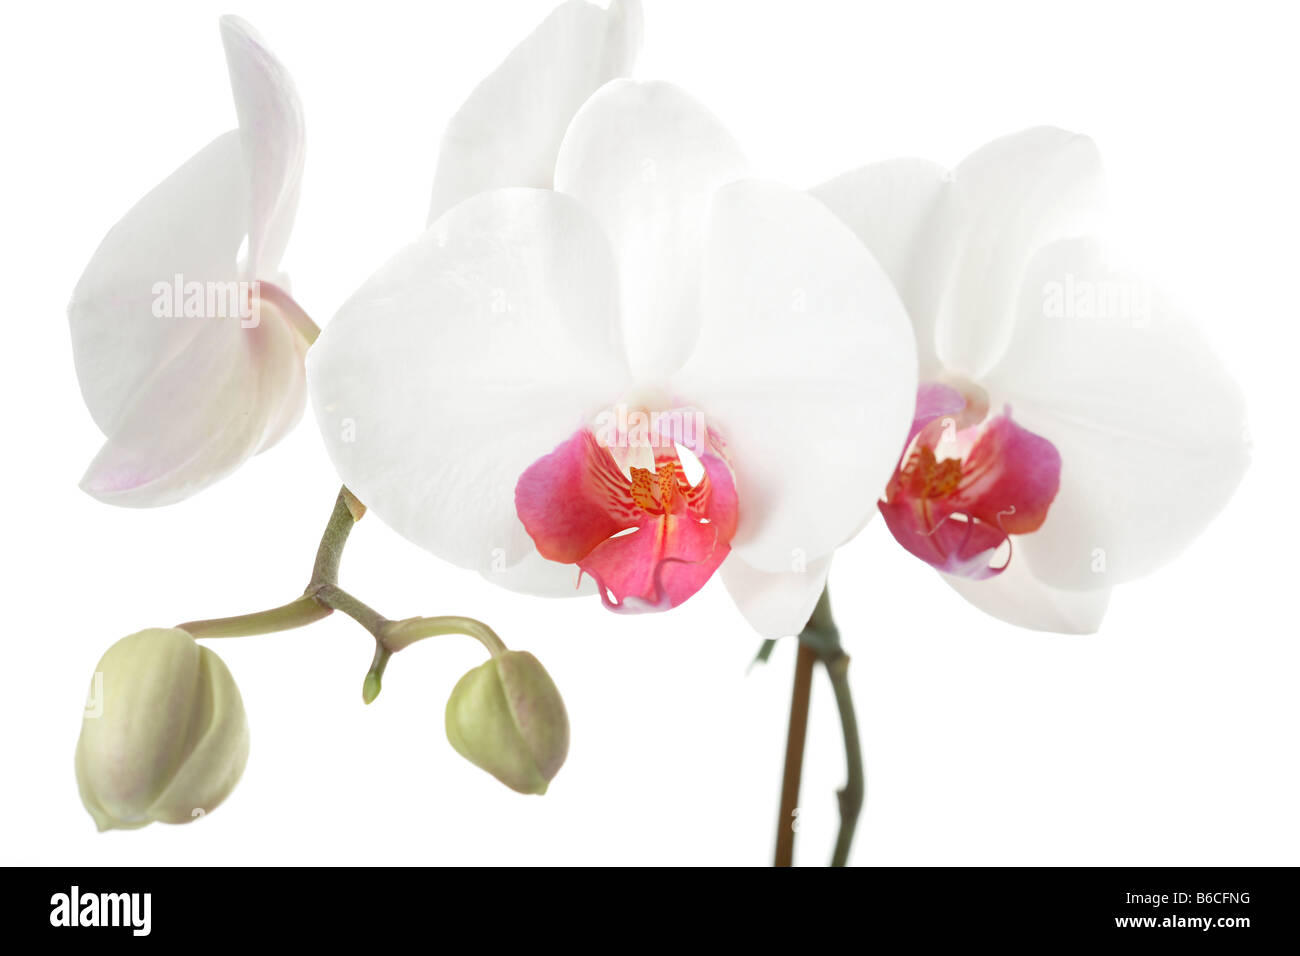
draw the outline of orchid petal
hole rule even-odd
[[[987,423],[962,463],[962,479],[950,499],[953,508],[1013,535],[1027,534],[1040,528],[1058,491],[1061,464],[1059,453],[1050,442],[1017,424],[1008,410]]]
[[[760,571],[745,562],[739,555],[732,553],[722,565],[720,572],[723,582],[743,616],[764,639],[774,639],[799,633],[808,621],[824,588],[832,558],[828,555],[810,562],[803,569],[780,572]]]
[[[1011,555],[1001,553],[1010,536],[1036,531],[1044,521],[1059,485],[1060,457],[1050,442],[1016,424],[1009,411],[965,432],[978,434],[962,457],[947,457],[948,431],[957,423],[951,418],[931,418],[901,462],[879,507],[892,534],[908,551],[942,571],[981,580],[1002,573]],[[918,415],[931,411],[944,392],[924,386],[919,392]],[[961,432],[954,433],[957,446],[962,445]]]
[[[232,289],[230,305],[242,294],[235,257],[246,230],[248,201],[238,133],[231,131],[211,143],[134,206],[103,240],[77,284],[69,310],[74,357],[86,407],[109,440],[83,477],[82,488],[105,502],[131,506],[171,504],[226,476],[248,458],[273,444],[301,414],[305,400],[302,341],[273,306],[264,306],[255,328],[239,315],[185,316],[177,283]]]
[[[235,257],[247,227],[247,191],[241,165],[239,133],[232,131],[214,140],[137,203],[106,235],[77,283],[69,309],[74,357],[83,396],[94,421],[105,434],[111,434],[131,411],[133,401],[155,375],[189,346],[203,326],[182,316],[155,317],[153,306],[161,288],[177,275],[198,281],[235,279]],[[239,333],[238,322],[233,322],[232,335]]]
[[[1016,554],[1002,574],[982,580],[950,575],[941,575],[962,597],[989,615],[1019,627],[1040,631],[1071,634],[1089,634],[1097,631],[1106,611],[1110,593],[1109,588],[1084,592],[1059,590],[1039,581],[1020,554]],[[1019,544],[1027,539],[1017,539]]]
[[[599,225],[570,197],[544,190],[514,188],[479,193],[449,210],[421,238],[391,259],[338,311],[308,355],[308,379],[314,408],[331,458],[347,486],[391,527],[432,553],[461,566],[482,571],[515,565],[534,549],[515,512],[515,485],[523,471],[621,393],[630,381],[613,317],[618,309],[615,263]]]
[[[949,369],[976,379],[996,361],[1009,341],[1020,280],[1031,257],[1046,242],[1085,231],[1100,203],[1102,173],[1099,152],[1089,138],[1051,127],[1037,127],[993,141],[964,160],[953,173],[953,182],[929,227],[933,250],[925,255],[946,270],[935,310],[936,349],[941,362]]]
[[[655,382],[677,369],[689,354],[700,322],[699,283],[700,258],[710,199],[718,186],[739,176],[746,166],[738,146],[713,115],[679,89],[664,83],[638,83],[619,79],[603,87],[579,111],[561,145],[555,171],[555,188],[578,198],[594,213],[610,237],[620,264],[622,318],[629,357],[636,378]]]
[[[986,379],[987,388],[1014,404],[1018,421],[1056,446],[1061,456],[1061,489],[1042,528],[1023,538],[1021,553],[1036,576],[1052,587],[1076,590],[1106,588],[1149,572],[1181,551],[1225,504],[1249,462],[1241,393],[1197,329],[1132,274],[1109,267],[1095,241],[1074,239],[1057,242],[1042,250],[1030,265],[1024,281],[1013,338],[1004,358]]]
[[[302,164],[302,113],[287,74],[244,21],[226,16],[220,23],[241,127],[214,140],[133,207],[103,240],[78,283],[69,310],[75,362],[86,405],[108,440],[82,480],[82,488],[103,500],[122,505],[151,506],[175,502],[227,475],[248,458],[275,443],[299,420],[305,404],[304,339],[285,313],[299,307],[284,293],[267,284],[268,301],[260,302],[259,263],[272,279],[292,225]],[[237,252],[246,237],[250,253],[241,270]]]
[[[297,210],[305,153],[305,130],[301,103],[288,73],[249,24],[237,17],[226,14],[220,22],[239,124],[251,202],[246,277],[273,280],[288,242]]]
[[[484,578],[494,584],[515,592],[537,597],[565,597],[590,596],[596,593],[595,583],[576,566],[547,560],[533,550],[517,563],[508,567],[495,567],[491,570],[482,572]]]
[[[954,417],[960,414],[967,405],[966,398],[957,390],[941,383],[923,382],[918,388],[916,404],[912,422],[907,439],[908,446],[918,433],[933,421],[946,416]]]
[[[430,223],[462,199],[488,189],[512,186],[551,187],[557,155],[565,130],[581,105],[607,81],[630,73],[641,44],[642,16],[638,0],[615,0],[607,10],[581,0],[570,0],[556,8],[488,77],[481,81],[449,123],[442,140],[429,216]]]
[[[668,444],[655,455],[656,472],[634,467],[624,474],[610,448],[603,446],[591,430],[584,428],[527,468],[516,487],[516,505],[519,517],[544,558],[576,565],[593,578],[606,605],[618,610],[661,610],[677,606],[699,590],[726,557],[736,524],[737,509],[734,477],[726,462],[704,436],[700,436],[693,450],[704,472],[694,486],[685,478],[675,446]]]
[[[1001,574],[1009,564],[1005,546],[1009,539],[1008,534],[996,526],[944,508],[939,515],[930,516],[925,513],[922,502],[905,498],[879,501],[879,509],[892,535],[910,553],[941,571],[975,580],[984,580]]]
[[[919,368],[922,379],[937,376],[939,367],[934,348],[932,289],[912,278],[918,273],[923,284],[932,280],[923,252],[929,239],[925,231],[951,179],[950,171],[939,165],[922,159],[902,158],[873,164],[841,175],[810,191],[840,217],[865,243],[894,284],[916,326]]]
[[[910,324],[889,279],[855,235],[822,204],[807,194],[775,185],[746,181],[724,187],[715,195],[703,256],[703,323],[694,355],[673,381],[683,398],[703,410],[723,438],[737,478],[741,517],[732,546],[746,563],[761,571],[787,572],[796,558],[810,562],[829,554],[864,525],[896,464],[912,421],[917,384],[914,339]]]
[[[194,324],[198,334],[177,356],[158,369],[129,404],[81,481],[82,489],[105,503],[131,507],[153,507],[178,502],[225,476],[283,432],[288,412],[302,413],[302,339],[281,320],[262,321],[256,328],[243,329],[235,318],[157,320]]]

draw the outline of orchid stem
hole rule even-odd
[[[387,623],[383,629],[382,643],[390,652],[395,653],[424,638],[448,634],[461,634],[476,638],[494,658],[507,650],[503,642],[489,626],[475,619],[457,616],[440,616],[436,617],[416,617]]]
[[[365,510],[347,488],[343,487],[336,498],[335,504],[319,545],[307,592],[320,585],[337,585],[342,552],[353,527]]]
[[[388,619],[343,589],[333,584],[324,584],[317,587],[310,592],[314,599],[326,607],[340,612],[351,618],[373,635],[378,642],[382,643],[382,636],[385,626],[390,623]]]
[[[474,619],[460,616],[416,617],[393,621],[387,618],[338,585],[342,553],[352,528],[365,512],[365,506],[344,486],[338,495],[318,548],[309,584],[301,597],[280,607],[245,615],[183,623],[177,626],[197,638],[240,637],[274,632],[299,627],[327,617],[336,610],[355,620],[372,635],[376,643],[375,655],[363,684],[363,700],[369,705],[381,691],[383,674],[391,655],[426,637],[454,633],[475,637],[495,657],[508,649],[490,627]]]
[[[810,619],[799,636],[800,653],[797,660],[795,686],[792,703],[776,860],[776,866],[792,866],[794,835],[792,823],[798,799],[811,684],[812,660],[817,659],[826,667],[835,697],[844,739],[847,773],[846,785],[837,792],[841,823],[831,863],[835,867],[846,865],[857,823],[865,797],[865,777],[860,738],[848,675],[850,659],[841,646],[838,629],[832,616],[828,588],[824,588]]]
[[[275,632],[304,626],[329,616],[335,608],[317,596],[322,586],[336,585],[342,551],[353,526],[365,509],[347,489],[342,488],[339,493],[318,549],[309,585],[302,596],[282,606],[258,612],[230,617],[186,622],[176,626],[197,638],[241,637]]]
[[[812,675],[817,653],[801,642],[798,648],[791,704],[774,865],[778,867],[792,867],[800,785],[809,711]]]
[[[270,610],[230,617],[187,622],[176,626],[196,638],[215,638],[238,637],[269,633],[301,627],[329,616],[331,609],[320,604],[310,596],[305,595],[289,603]]]

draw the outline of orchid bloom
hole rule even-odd
[[[277,271],[296,213],[304,152],[302,110],[289,76],[248,24],[229,15],[219,21],[240,127],[216,138],[135,205],[102,241],[78,283],[68,310],[77,372],[86,405],[107,440],[82,479],[82,489],[104,502],[127,506],[159,506],[179,501],[229,474],[247,459],[274,444],[296,424],[305,406],[305,353],[315,327],[286,292],[287,280]]]
[[[330,454],[346,485],[385,522],[434,554],[516,590],[554,596],[594,591],[615,611],[662,610],[683,603],[718,570],[748,620],[767,637],[795,632],[804,624],[821,591],[830,554],[870,518],[908,428],[916,384],[914,338],[897,294],[866,248],[831,212],[807,193],[750,179],[739,147],[711,114],[675,86],[604,78],[629,66],[640,18],[634,7],[563,6],[475,91],[444,138],[432,227],[365,283],[332,319],[308,356],[308,388]]]
[[[1195,327],[1136,276],[1110,264],[1097,240],[1084,237],[1100,191],[1100,160],[1091,140],[1056,129],[1037,128],[994,141],[950,172],[922,160],[892,160],[846,174],[814,190],[869,246],[893,278],[915,326],[921,379],[912,429],[880,508],[893,535],[908,551],[937,568],[962,597],[994,616],[1033,629],[1083,633],[1097,630],[1113,586],[1151,571],[1189,543],[1226,502],[1247,465],[1243,402],[1238,389]]]

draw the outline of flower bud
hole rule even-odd
[[[558,689],[538,660],[527,652],[505,651],[464,675],[453,689],[446,708],[446,734],[455,751],[519,793],[543,794],[567,756],[569,733],[567,714]]]
[[[186,823],[211,811],[231,792],[242,773],[250,750],[247,722],[239,691],[227,667],[214,652],[197,644],[185,630],[154,628],[125,637],[109,648],[98,665],[76,752],[76,772],[81,799],[100,830],[140,828],[151,822]]]

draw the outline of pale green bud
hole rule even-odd
[[[187,823],[211,811],[227,797],[241,776],[250,750],[247,722],[239,691],[227,667],[212,650],[198,645],[183,629],[148,629],[118,640],[103,656],[95,673],[76,753],[76,772],[81,799],[100,830],[137,828],[153,822]]]
[[[542,794],[567,757],[569,734],[567,714],[558,689],[538,660],[527,652],[505,651],[464,675],[453,689],[446,708],[446,731],[449,742],[459,754],[520,793]]]

